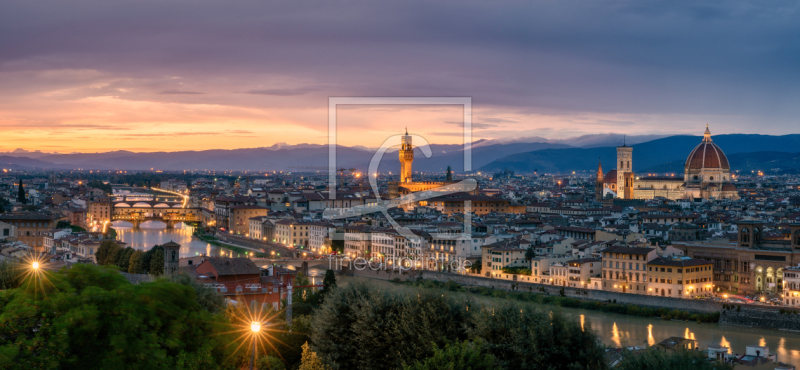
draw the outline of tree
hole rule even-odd
[[[111,194],[113,190],[112,191],[112,186],[109,184],[105,184],[101,181],[95,179],[88,182],[87,186],[90,187],[99,189],[103,190],[105,194]]]
[[[470,271],[473,273],[480,274],[482,270],[482,258],[478,258],[470,267]]]
[[[116,241],[112,240],[107,240],[102,242],[95,254],[96,262],[100,265],[114,265],[117,258],[117,254],[123,250],[120,246]]]
[[[311,351],[310,347],[307,342],[302,346],[302,357],[301,364],[298,370],[328,370],[331,368],[324,364],[318,357],[316,352]]]
[[[525,258],[529,261],[536,257],[535,251],[532,246],[529,246],[525,253]]]
[[[0,197],[0,213],[4,213],[11,209],[11,205],[9,201],[4,197]]]
[[[322,298],[322,293],[318,292],[314,292],[313,288],[298,288],[293,290],[292,299],[292,310],[294,315],[311,315],[317,307],[321,304]],[[294,286],[306,286],[311,284],[309,280],[303,273],[298,273],[294,281]]]
[[[685,350],[674,353],[669,353],[651,348],[645,351],[639,353],[635,353],[627,351],[623,353],[623,359],[615,369],[624,370],[660,370],[664,369],[677,370],[730,370],[734,368],[730,365],[715,361],[709,362],[704,354],[699,352]]]
[[[108,226],[106,230],[106,232],[104,236],[107,239],[111,239],[116,240],[117,236],[117,234],[116,230],[109,226]]]
[[[17,288],[21,284],[23,276],[23,272],[18,263],[7,261],[9,260],[0,261],[0,289],[4,290],[9,289]]]
[[[494,358],[491,354],[485,353],[480,343],[476,343],[467,341],[460,343],[446,345],[442,350],[434,344],[434,355],[422,361],[417,361],[414,365],[405,367],[405,370],[436,370],[445,369],[454,370],[458,369],[471,370],[486,370],[499,369],[494,363]]]
[[[237,350],[236,336],[227,333],[231,328],[224,316],[214,316],[197,304],[192,288],[164,281],[133,285],[114,269],[90,264],[75,264],[71,268],[48,274],[49,283],[42,285],[37,290],[31,289],[33,279],[29,279],[19,288],[3,292],[0,308],[0,368],[51,369],[216,369],[227,363],[245,357],[244,350]]]
[[[164,272],[165,259],[164,258],[163,248],[159,248],[162,253],[155,253],[152,257],[150,261],[150,268],[149,273],[152,275],[162,275]]]
[[[23,186],[23,182],[21,178],[19,180],[18,199],[19,204],[27,204],[26,194],[24,189]]]
[[[123,271],[128,271],[129,262],[132,255],[135,251],[132,247],[128,247],[117,253],[115,260],[114,265],[118,266]]]
[[[326,292],[333,288],[335,288],[337,284],[335,275],[334,271],[330,269],[326,271],[323,281],[324,291]]]
[[[586,331],[578,322],[558,311],[548,312],[525,306],[510,304],[488,310],[470,310],[474,315],[474,327],[469,329],[470,339],[482,341],[487,351],[495,357],[495,364],[507,370],[538,369],[607,369],[604,359],[604,348],[593,331],[586,325]]]
[[[162,245],[156,245],[142,255],[142,273],[150,273],[151,269],[151,261],[155,255],[162,255],[162,262],[161,271],[163,271],[163,253],[164,253]]]
[[[312,320],[311,342],[322,360],[327,363],[335,363],[342,369],[358,369],[399,368],[434,355],[431,342],[443,347],[448,341],[462,341],[467,339],[466,327],[472,307],[468,311],[463,301],[432,292],[415,292],[378,289],[368,284],[347,284],[336,288],[326,295],[324,302],[314,313]]]
[[[199,304],[210,313],[216,313],[221,311],[225,306],[225,298],[215,290],[200,284],[193,278],[186,273],[179,273],[174,275],[170,279],[170,281],[179,284],[191,287],[195,292],[196,299]]]
[[[137,250],[132,253],[128,263],[128,272],[134,274],[140,274],[144,273],[143,267],[143,263],[142,259],[143,259],[144,252],[140,250]]]
[[[446,181],[453,181],[453,178],[451,168],[450,166],[447,166],[446,179]]]
[[[270,355],[268,356],[264,356],[258,359],[256,363],[255,368],[259,370],[286,370],[285,363],[279,358],[275,356]]]
[[[56,229],[61,229],[68,228],[71,224],[69,221],[65,220],[60,220],[56,225]]]
[[[333,239],[332,241],[331,239],[331,249],[339,254],[343,254],[344,252],[344,240],[337,239]]]

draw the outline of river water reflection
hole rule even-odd
[[[645,344],[652,345],[672,336],[682,337],[696,340],[698,345],[703,349],[712,344],[728,347],[733,354],[743,354],[747,345],[759,345],[769,347],[771,353],[777,353],[780,361],[800,366],[800,333],[729,325],[711,324],[698,324],[694,322],[670,321],[585,310],[564,308],[565,313],[575,315],[584,326],[590,326],[602,339],[604,344],[615,347],[641,345]]]
[[[166,229],[163,223],[153,221],[144,223],[137,229],[132,228],[129,223],[122,221],[113,222],[113,227],[117,232],[119,238],[133,248],[143,250],[150,250],[154,245],[162,244],[172,241],[181,245],[180,252],[180,257],[188,257],[203,254],[211,256],[219,256],[223,251],[227,256],[231,253],[229,250],[220,248],[209,244],[192,236],[194,228],[181,223],[176,225],[174,229]],[[236,252],[232,254],[236,258]]]

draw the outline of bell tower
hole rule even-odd
[[[761,246],[763,232],[763,221],[740,221],[737,223],[738,233],[738,246],[745,248],[756,248]]]
[[[632,168],[632,147],[628,147],[624,141],[623,146],[617,147],[617,197],[624,199],[633,199],[633,182],[634,178]]]
[[[596,176],[595,191],[595,195],[596,201],[602,201],[603,197],[604,187],[604,176],[601,163],[599,160],[598,164],[598,168]]]
[[[408,134],[407,127],[405,134],[401,139],[401,148],[399,151],[399,159],[401,164],[400,179],[400,183],[407,183],[412,182],[412,169],[413,155],[412,137]]]
[[[164,251],[164,275],[168,276],[177,273],[179,269],[179,261],[180,245],[172,241],[162,244]]]

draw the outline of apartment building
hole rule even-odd
[[[267,218],[267,216],[257,216],[249,219],[249,230],[248,234],[250,238],[257,240],[261,240],[266,241],[267,239],[265,235],[263,235],[263,230],[262,226],[264,222]]]
[[[353,258],[358,257],[367,257],[367,251],[371,251],[371,236],[369,233],[369,228],[364,225],[353,225],[344,227],[344,254],[349,257]]]
[[[568,265],[564,262],[556,262],[551,264],[549,270],[550,279],[549,283],[552,285],[561,286],[568,286]]]
[[[596,258],[583,258],[581,259],[575,259],[566,262],[567,270],[567,286],[577,288],[602,289],[602,282],[600,278],[602,272],[601,261]]]
[[[602,272],[603,290],[626,293],[647,294],[647,277],[646,264],[650,261],[658,257],[657,252],[655,248],[632,247],[622,246],[613,246],[602,250]]]
[[[652,295],[681,298],[690,298],[708,295],[713,292],[713,263],[709,261],[681,256],[674,257],[659,257],[647,263],[648,275],[648,294]]]
[[[110,199],[106,198],[101,200],[88,202],[87,207],[86,220],[85,222],[90,225],[98,225],[103,223],[107,221],[111,221],[112,215],[112,207]]]
[[[502,270],[507,267],[526,267],[531,266],[525,258],[525,254],[526,250],[516,246],[512,246],[500,240],[500,242],[482,246],[482,258],[483,264],[482,271],[486,277],[499,277],[504,274]]]
[[[279,243],[300,248],[307,248],[309,245],[309,223],[293,219],[285,219],[275,222],[275,235],[278,243]]]
[[[325,222],[313,222],[308,224],[309,229],[308,243],[309,249],[314,252],[323,253],[330,253],[330,237],[335,231],[335,225]]]
[[[0,240],[5,240],[6,238],[13,237],[16,235],[16,231],[14,226],[12,224],[4,222],[0,222]]]
[[[217,228],[232,229],[232,224],[236,223],[231,220],[231,208],[235,206],[246,205],[255,205],[257,201],[253,198],[245,196],[233,196],[229,197],[219,197],[214,200],[214,212],[215,218],[214,222]]]
[[[394,245],[395,241],[393,236],[394,230],[390,229],[381,229],[377,230],[373,230],[369,233],[371,248],[365,258],[369,259],[376,258],[381,261],[385,261],[388,259],[394,259]]]
[[[32,248],[36,252],[44,252],[44,238],[47,232],[54,229],[60,217],[44,213],[26,212],[13,213],[0,214],[0,221],[13,225],[16,232],[16,240],[24,243]]]
[[[800,307],[800,266],[794,266],[784,270],[783,278],[784,276],[783,286],[782,299],[784,305],[795,307]]]
[[[229,229],[231,233],[248,236],[250,229],[250,219],[254,217],[263,216],[267,216],[269,209],[256,205],[246,205],[241,205],[231,206],[228,208],[229,214]]]

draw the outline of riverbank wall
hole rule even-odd
[[[614,292],[549,285],[487,278],[473,275],[464,275],[423,270],[398,271],[361,269],[344,270],[343,274],[385,280],[412,281],[418,279],[425,279],[446,282],[450,281],[465,286],[474,286],[511,291],[527,292],[533,294],[541,294],[558,295],[563,288],[565,297],[606,302],[610,301],[620,304],[631,304],[643,307],[676,309],[696,313],[711,313],[721,311],[723,307],[723,302],[704,300],[694,300]]]
[[[793,314],[788,311],[781,312],[780,310],[770,310],[747,308],[744,307],[740,309],[734,309],[722,310],[720,316],[720,324],[727,324],[738,325],[785,330],[800,331],[800,310],[797,314]]]
[[[236,245],[259,250],[268,255],[274,252],[278,253],[281,257],[290,258],[296,258],[299,256],[299,252],[295,249],[290,249],[283,246],[268,242],[227,234],[219,234],[215,236],[221,241]]]

